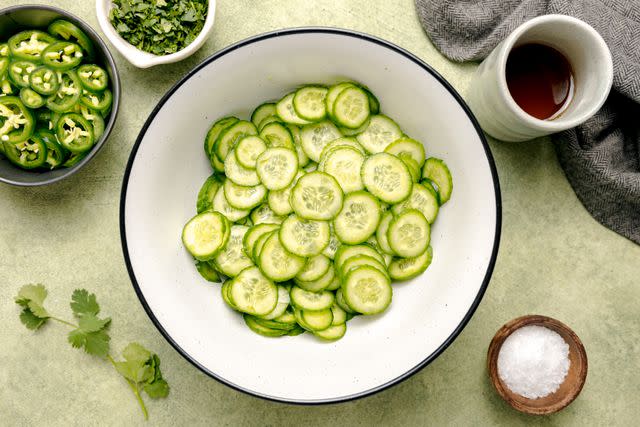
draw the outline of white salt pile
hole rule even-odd
[[[569,355],[569,346],[559,334],[545,327],[539,326],[525,326],[514,331],[502,344],[498,357],[498,373],[500,378],[510,390],[524,397],[533,399],[544,397],[556,391],[564,380],[568,372],[570,364]]]

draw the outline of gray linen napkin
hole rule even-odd
[[[602,109],[591,119],[579,127],[552,136],[561,165],[578,198],[595,219],[616,232],[640,245],[640,0],[415,0],[419,18],[427,34],[438,49],[449,58],[456,61],[470,61],[481,60],[489,54],[493,48],[521,23],[538,15],[555,13],[574,16],[590,24],[603,36],[612,52],[614,65],[613,91]]]

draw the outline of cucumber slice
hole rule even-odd
[[[294,125],[286,124],[287,128],[291,134],[294,142],[295,148],[298,158],[299,167],[304,167],[309,163],[309,159],[303,149],[301,145],[300,132],[300,128]]]
[[[330,152],[321,164],[322,166],[322,171],[336,178],[344,193],[350,193],[364,189],[364,185],[361,176],[360,172],[365,159],[365,156],[356,149],[352,147],[339,147]]]
[[[334,295],[332,292],[324,291],[319,293],[311,292],[302,289],[297,286],[293,286],[290,291],[291,303],[296,307],[303,310],[316,311],[327,309],[333,305],[334,299]]]
[[[304,266],[300,272],[296,275],[295,279],[302,281],[313,281],[319,279],[325,275],[329,271],[331,264],[331,262],[329,258],[321,254],[308,258]]]
[[[256,186],[260,184],[260,180],[255,170],[245,168],[239,164],[237,158],[234,153],[234,150],[232,149],[224,162],[225,170],[225,175],[231,180],[238,185],[245,186]]]
[[[296,319],[294,314],[292,311],[288,310],[281,315],[273,319],[275,321],[281,323],[287,323],[292,324],[296,323]],[[285,290],[287,294],[286,300],[290,302],[289,291],[289,289],[288,289],[283,286],[279,286],[279,288],[281,288]],[[280,295],[279,293],[279,297],[280,299]]]
[[[333,116],[339,125],[352,129],[358,128],[366,122],[370,115],[369,102],[367,95],[363,90],[354,86],[346,88],[337,96],[333,106]]]
[[[375,232],[380,220],[381,212],[380,206],[376,198],[370,194],[364,191],[358,191],[346,195],[344,199],[343,208],[333,222],[335,232],[337,237],[344,243],[354,245],[364,242]]]
[[[288,329],[292,329],[295,324],[295,319],[292,315],[291,317],[293,320],[288,322],[284,321],[286,313],[286,311],[289,306],[290,301],[289,290],[283,286],[278,286],[278,301],[276,307],[272,311],[265,315],[261,316],[262,319],[269,320],[273,320],[279,323],[284,324],[289,324],[293,327]]]
[[[368,127],[356,137],[359,143],[369,152],[373,154],[383,152],[387,146],[398,139],[402,136],[402,132],[397,124],[389,118],[383,115],[376,115],[371,117]]]
[[[222,214],[231,222],[235,222],[249,215],[250,211],[248,210],[237,209],[231,206],[228,202],[224,194],[224,184],[218,190],[214,198],[213,203],[213,210]]]
[[[254,261],[254,262],[258,263],[259,257],[266,242],[272,235],[277,234],[277,230],[274,230],[258,237],[254,245],[251,253],[251,257]]]
[[[273,116],[269,116],[263,119],[257,126],[258,132],[261,132],[268,124],[275,123],[283,124],[284,123],[280,118],[279,116],[275,115]]]
[[[411,138],[405,136],[398,139],[387,146],[384,151],[399,157],[403,154],[408,154],[417,163],[419,168],[421,168],[425,161],[425,152],[423,144]]]
[[[265,319],[264,316],[262,317],[253,316],[253,320],[260,325],[270,329],[281,330],[289,331],[297,327],[297,323],[284,323],[273,321],[269,319]]]
[[[326,221],[309,220],[301,218],[294,214],[292,214],[283,222],[279,234],[281,242],[288,251],[296,255],[303,257],[308,257],[320,254],[328,244],[330,232],[329,225]]]
[[[266,143],[268,147],[284,147],[293,150],[295,149],[292,135],[291,134],[287,127],[280,123],[272,122],[263,127],[260,131],[260,136]]]
[[[295,278],[295,282],[297,286],[305,290],[312,292],[320,292],[326,289],[333,281],[336,275],[335,270],[336,269],[330,268],[325,275],[318,279],[313,281],[303,281]]]
[[[271,224],[280,224],[284,221],[285,217],[277,215],[267,204],[263,204],[251,211],[250,220],[255,224],[260,224],[264,223]]]
[[[224,302],[232,309],[236,311],[240,311],[233,303],[230,299],[229,296],[229,290],[232,283],[232,280],[228,280],[223,283],[223,284],[221,288],[221,294]]]
[[[411,279],[423,273],[429,266],[432,260],[433,254],[431,246],[428,246],[426,251],[416,257],[410,258],[397,258],[391,261],[388,270],[390,277],[394,280],[402,281]]]
[[[392,290],[389,279],[382,273],[374,267],[366,266],[362,266],[351,271],[347,275],[342,285],[342,293],[348,305],[358,312],[367,315],[371,315],[383,312],[388,307],[392,300]]]
[[[304,119],[299,116],[296,112],[293,105],[293,100],[295,93],[290,93],[283,97],[276,105],[276,112],[277,116],[285,122],[290,124],[297,125],[305,125],[310,123],[310,121]]]
[[[371,156],[364,161],[362,168],[362,178],[366,189],[385,203],[397,203],[405,199],[410,195],[413,183],[407,167],[401,160],[394,156],[386,153],[379,153]]]
[[[360,86],[362,90],[364,90],[367,95],[369,102],[370,110],[371,114],[379,114],[380,110],[380,105],[379,101],[375,95],[366,87],[364,86]]]
[[[302,218],[316,220],[331,220],[338,214],[342,207],[343,199],[343,192],[336,179],[322,172],[315,171],[307,174],[301,177],[293,188],[291,195],[291,204],[295,213]]]
[[[242,312],[259,316],[265,315],[269,313],[276,307],[278,300],[278,290],[275,284],[264,276],[256,266],[243,269],[232,282],[228,291],[228,295],[231,302]]]
[[[347,88],[356,86],[350,82],[343,82],[337,84],[330,87],[327,94],[325,98],[325,106],[329,117],[333,119],[333,109],[335,101],[338,96],[341,92]]]
[[[336,273],[334,276],[333,280],[331,282],[325,289],[325,290],[330,291],[334,291],[340,288],[341,284],[341,281],[339,275]]]
[[[323,119],[326,115],[325,97],[326,97],[328,90],[326,87],[318,86],[306,86],[297,90],[294,95],[293,101],[293,106],[299,117],[311,121],[318,121]]]
[[[416,183],[413,186],[411,194],[408,198],[392,207],[393,213],[397,215],[409,209],[415,209],[421,212],[430,224],[434,223],[439,211],[439,205],[435,191],[424,185]]]
[[[447,166],[443,160],[435,158],[430,158],[426,160],[423,169],[423,178],[428,180],[434,184],[437,188],[438,199],[440,206],[444,204],[450,199],[453,187],[452,176]]]
[[[263,139],[257,136],[248,136],[239,141],[234,150],[235,155],[238,162],[241,166],[247,169],[255,169],[258,156],[264,152],[267,147]]]
[[[286,148],[279,147],[277,148],[269,148],[258,157],[256,164],[256,169],[257,175],[264,186],[270,190],[278,190],[283,189],[292,183],[298,171],[298,158],[296,152]]]
[[[340,288],[336,290],[335,297],[335,303],[341,308],[349,315],[357,314],[357,312],[350,307],[344,298],[343,291],[342,293],[342,288]]]
[[[378,260],[382,263],[384,263],[384,259],[379,252],[369,245],[365,244],[355,245],[356,246],[344,245],[340,246],[335,255],[334,259],[334,263],[337,269],[341,270],[344,262],[350,258],[355,256],[362,255],[366,255]]]
[[[243,239],[243,247],[247,255],[252,255],[254,246],[259,237],[270,232],[278,229],[280,225],[274,224],[263,224],[265,223],[255,225],[248,230]]]
[[[341,276],[346,277],[350,271],[356,268],[363,266],[369,266],[375,268],[385,275],[385,276],[389,277],[386,266],[387,265],[374,258],[366,255],[360,255],[351,257],[344,262],[341,267]]]
[[[318,164],[312,161],[304,168],[304,171],[308,173],[316,171],[317,169]]]
[[[336,235],[332,224],[330,224],[330,236],[328,246],[323,250],[322,254],[326,256],[331,259],[333,259],[337,251],[341,244]]]
[[[363,154],[366,154],[366,150],[359,144],[355,138],[351,137],[341,137],[332,141],[324,147],[320,155],[320,161],[332,150],[336,148],[347,147],[351,147],[357,150]]]
[[[199,191],[197,198],[197,213],[199,213],[212,209],[214,197],[219,188],[221,184],[220,180],[216,174],[213,174],[206,180]]]
[[[218,157],[214,154],[211,155],[210,160],[211,165],[215,171],[220,173],[224,173],[224,163],[218,159]]]
[[[347,319],[347,315],[346,311],[341,308],[340,306],[335,303],[334,303],[331,308],[331,309],[333,316],[332,324],[330,325],[335,326],[340,325],[346,323]]]
[[[336,126],[331,122],[326,120],[321,122],[303,126],[300,135],[302,148],[308,157],[313,161],[318,162],[323,148],[332,141],[342,136]]]
[[[244,314],[243,317],[246,325],[254,332],[260,335],[267,337],[279,337],[283,336],[288,335],[289,330],[279,329],[274,329],[266,327],[258,323],[256,318],[246,314]]]
[[[204,151],[208,158],[211,158],[214,153],[213,148],[216,140],[221,133],[226,129],[240,120],[236,117],[231,116],[229,117],[225,117],[218,120],[213,124],[207,133],[206,138],[205,136]]]
[[[229,277],[235,277],[243,270],[253,265],[252,261],[246,254],[243,247],[243,239],[249,228],[250,227],[239,225],[233,225],[227,242],[223,248],[218,253],[214,259],[215,264],[222,273]]]
[[[220,161],[225,161],[228,154],[237,142],[244,136],[257,135],[257,130],[254,124],[250,122],[242,120],[239,120],[222,131],[216,140],[213,147],[215,154]]]
[[[304,171],[299,170],[294,178],[293,182],[285,188],[280,190],[269,191],[268,196],[268,204],[271,209],[278,215],[287,215],[294,211],[290,203],[290,197],[293,187],[299,178],[304,175]]]
[[[387,233],[390,222],[394,219],[392,211],[386,211],[382,216],[381,220],[376,231],[376,240],[378,245],[382,251],[386,253],[391,255],[395,255],[392,248],[389,245],[387,237]]]
[[[338,126],[339,131],[346,137],[354,137],[360,134],[366,130],[369,125],[370,121],[369,117],[360,127],[351,129],[346,127]]]
[[[183,229],[182,236],[182,240],[185,247],[193,257],[200,261],[207,261],[213,259],[217,253],[226,243],[227,236],[226,231],[230,226],[226,218],[218,212],[207,211],[197,215],[187,222]]]
[[[331,309],[323,309],[325,310],[314,311],[300,310],[300,316],[305,325],[309,327],[313,331],[320,331],[326,329],[332,325],[333,319],[333,314]]]
[[[390,246],[396,254],[402,257],[416,257],[426,250],[430,241],[430,226],[423,214],[419,211],[414,209],[407,209],[398,215],[391,221],[387,232],[388,242]]]
[[[206,280],[210,282],[219,283],[221,282],[221,278],[215,268],[210,261],[196,261],[196,268],[200,275]]]
[[[294,278],[303,267],[305,262],[304,258],[293,254],[289,252],[283,247],[277,234],[274,232],[266,241],[259,254],[258,264],[262,272],[270,279],[276,281],[285,281]]]
[[[228,203],[234,208],[244,210],[252,209],[260,204],[264,199],[267,193],[266,189],[263,185],[251,186],[241,186],[236,184],[228,178],[224,183],[223,187],[224,195]]]
[[[317,337],[327,341],[333,341],[337,340],[341,338],[345,335],[346,331],[346,323],[341,323],[343,324],[335,325],[331,326],[323,330],[311,332]]]
[[[276,107],[275,103],[263,103],[256,108],[253,112],[251,116],[251,122],[257,127],[260,123],[263,120],[267,117],[276,115]]]
[[[407,167],[410,173],[412,180],[412,182],[416,183],[420,180],[421,176],[421,169],[417,162],[407,153],[402,153],[397,156]]]

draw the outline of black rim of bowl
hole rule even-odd
[[[93,159],[104,145],[110,134],[115,124],[118,115],[120,96],[120,85],[119,76],[116,63],[108,47],[96,31],[86,22],[72,13],[56,7],[45,5],[31,4],[6,7],[0,10],[0,15],[22,10],[37,9],[44,10],[56,13],[70,20],[75,24],[79,25],[82,31],[88,33],[92,41],[98,44],[99,48],[104,54],[106,61],[113,71],[113,77],[111,80],[113,100],[109,120],[105,124],[105,129],[103,134],[85,158],[72,167],[66,169],[63,174],[56,177],[48,177],[47,172],[41,172],[42,180],[33,182],[22,182],[0,176],[0,181],[14,186],[29,187],[39,186],[51,184],[62,180],[74,174]]]
[[[478,123],[466,103],[450,84],[430,66],[411,53],[387,41],[370,35],[349,30],[321,27],[301,27],[264,33],[238,42],[227,47],[207,58],[188,73],[165,94],[151,113],[140,132],[131,152],[126,169],[121,192],[120,211],[120,228],[122,248],[128,272],[136,293],[147,314],[155,326],[168,342],[190,363],[212,378],[234,389],[250,395],[277,402],[305,405],[316,405],[346,402],[374,394],[401,382],[419,371],[442,354],[447,347],[455,340],[470,320],[482,299],[491,277],[495,264],[500,240],[502,215],[501,206],[500,186],[494,160],[485,137]],[[470,308],[460,323],[452,333],[435,351],[405,373],[378,386],[355,394],[324,399],[309,400],[282,398],[265,394],[242,387],[227,380],[204,366],[178,345],[157,319],[147,302],[137,282],[128,251],[125,224],[125,207],[128,183],[136,154],[149,126],[153,121],[156,115],[173,93],[196,73],[217,59],[239,48],[262,40],[302,33],[311,33],[334,34],[362,39],[388,48],[411,60],[437,79],[450,93],[463,109],[472,123],[482,143],[491,172],[496,200],[496,227],[491,257],[480,289]]]

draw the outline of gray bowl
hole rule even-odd
[[[94,30],[86,23],[76,16],[58,8],[40,5],[22,5],[0,9],[0,40],[5,39],[24,29],[37,28],[46,30],[47,26],[56,19],[60,18],[70,21],[79,27],[92,41],[96,50],[96,57],[94,62],[106,69],[109,75],[113,97],[112,109],[108,117],[105,121],[105,131],[85,158],[72,167],[57,169],[49,171],[29,171],[20,169],[11,164],[5,157],[0,155],[0,182],[6,183],[18,186],[36,186],[50,184],[61,180],[73,174],[89,162],[104,145],[114,125],[118,111],[120,96],[120,83],[117,68],[114,60],[106,45]]]

